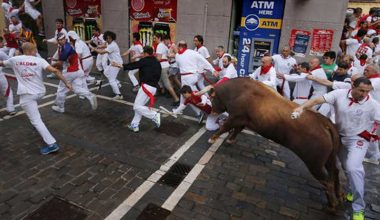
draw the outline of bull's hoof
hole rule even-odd
[[[226,143],[231,145],[236,143],[236,139],[228,139],[227,138]]]
[[[216,138],[211,138],[209,139],[208,140],[209,145],[210,144],[214,144],[216,142]]]

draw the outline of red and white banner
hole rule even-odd
[[[177,0],[130,0],[130,19],[140,21],[172,22],[176,22],[177,10]]]
[[[65,0],[65,11],[69,16],[76,17],[80,17],[82,16],[88,18],[96,18],[100,16],[101,12],[101,0]]]
[[[311,46],[310,55],[319,56],[323,56],[324,53],[332,49],[332,45],[334,31],[333,30],[323,29],[313,29],[312,40]]]

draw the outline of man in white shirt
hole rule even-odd
[[[265,56],[261,58],[261,66],[255,70],[252,74],[249,75],[249,77],[255,80],[257,80],[274,89],[275,91],[276,89],[276,84],[277,86],[276,79],[277,79],[276,75],[276,71],[272,64],[272,57],[269,56]]]
[[[97,49],[105,49],[107,46],[107,44],[105,40],[104,39],[103,34],[100,33],[100,29],[98,27],[94,27],[92,31],[92,35],[93,34],[90,40],[85,43],[91,44],[92,43],[93,43]],[[107,55],[105,54],[97,54],[96,62],[96,66],[99,72],[103,73],[103,72],[107,65]],[[97,81],[97,84],[100,83],[100,79],[98,83]]]
[[[69,31],[68,34],[69,39],[71,43],[74,47],[79,57],[81,66],[83,71],[84,71],[84,75],[82,85],[83,88],[88,89],[87,84],[87,82],[92,82],[96,79],[95,78],[90,76],[90,73],[93,66],[94,61],[91,53],[89,48],[85,42],[80,39],[80,38],[75,31]]]
[[[170,43],[170,37],[167,35],[164,36],[156,32],[155,37],[156,43],[158,43],[155,54],[157,58],[161,65],[161,77],[160,81],[163,85],[167,91],[172,96],[173,100],[173,106],[177,106],[180,104],[179,99],[173,88],[173,87],[169,79],[169,75],[168,71],[169,69],[168,54],[169,50],[168,46]]]
[[[216,59],[212,61],[213,65],[218,67],[220,67],[215,69],[218,71],[220,71],[223,67],[223,57],[227,55],[231,56],[230,54],[226,53],[225,54],[224,47],[220,45],[215,48],[215,53],[217,56],[217,58]]]
[[[314,57],[310,59],[309,63],[311,68],[310,72],[313,77],[323,79],[327,79],[327,77],[323,69],[320,65],[320,60],[316,57]],[[313,81],[312,83],[313,91],[311,99],[326,94],[328,90],[326,86]],[[328,117],[331,109],[329,105],[330,104],[324,103],[320,106],[317,106],[316,110],[317,110],[323,115]]]
[[[204,41],[203,37],[201,35],[197,35],[195,36],[193,41],[195,46],[194,50],[200,54],[207,60],[210,62],[211,62],[211,58],[208,49],[203,45]],[[204,81],[206,77],[207,77],[205,72],[200,71],[198,77],[197,87],[201,90],[205,87]]]
[[[43,22],[43,18],[41,14],[38,10],[35,9],[35,6],[39,4],[42,1],[40,0],[24,0],[25,9],[25,13],[26,13],[34,19],[38,28],[39,34],[40,36],[44,36]]]
[[[341,41],[341,45],[346,48],[343,48],[346,54],[351,56],[354,57],[355,57],[356,52],[359,47],[362,40],[365,35],[366,35],[367,31],[363,29],[359,29],[357,36],[344,40]]]
[[[130,55],[131,62],[135,62],[140,60],[140,59],[143,55],[143,47],[141,42],[140,41],[140,35],[138,32],[134,32],[136,33],[133,33],[133,44],[126,52],[121,55],[123,57],[129,55]],[[139,88],[139,84],[137,79],[135,75],[140,70],[138,69],[132,69],[134,70],[129,70],[128,73],[129,79],[131,80],[133,87],[132,91],[136,93],[138,92]]]
[[[15,16],[12,16],[11,19],[11,21],[9,25],[9,31],[12,33],[16,34],[16,36],[19,36],[20,34],[20,32],[23,26],[22,22]]]
[[[238,77],[236,68],[232,62],[232,57],[228,55],[227,55],[223,57],[223,69],[219,72],[215,72],[218,74],[214,74],[215,78],[217,75],[219,78],[219,79],[215,84],[214,86],[216,86],[230,79]]]
[[[99,54],[107,54],[107,60],[108,58],[110,64],[108,65],[104,71],[104,75],[106,76],[115,95],[113,99],[117,100],[121,100],[124,98],[123,97],[120,92],[120,87],[121,87],[120,83],[117,79],[117,76],[121,67],[113,66],[112,67],[111,63],[114,62],[118,64],[122,64],[123,62],[120,54],[120,50],[115,40],[116,40],[116,35],[115,33],[110,31],[106,31],[103,35],[107,43],[107,47],[104,49],[92,48],[93,50]]]
[[[0,67],[0,93],[7,99],[6,104],[6,109],[8,113],[8,116],[11,116],[16,114],[14,105],[14,101],[12,88],[11,88],[5,75],[2,70],[2,67]],[[8,60],[9,58],[9,56],[3,52],[0,52],[0,61]]]
[[[292,57],[291,58],[290,51],[291,53],[290,47],[286,46],[284,47],[283,47],[280,54],[273,55],[272,57],[275,69],[276,69],[276,73],[284,74],[289,75],[291,70],[297,65],[297,64],[296,60]],[[285,80],[277,78],[277,85],[280,89],[280,93],[288,99],[290,99],[290,90],[289,83]]]
[[[362,163],[370,142],[379,137],[371,133],[373,121],[380,122],[380,113],[378,110],[378,104],[368,95],[372,89],[371,81],[364,77],[360,77],[354,81],[352,89],[344,89],[336,90],[324,95],[310,100],[294,110],[292,116],[296,121],[298,117],[302,117],[301,113],[305,110],[324,103],[328,103],[334,106],[336,118],[336,123],[341,139],[343,146],[339,153],[339,157],[348,179],[349,189],[353,196],[352,200],[353,219],[358,220],[364,220],[364,211],[365,207],[364,194],[364,182],[365,175],[364,168]]]
[[[367,63],[371,63],[372,61],[373,51],[369,44],[370,44],[370,39],[364,36],[363,41],[358,48],[355,55],[355,59],[360,59],[360,57],[364,54],[368,55],[367,56],[367,60],[366,61]]]
[[[19,8],[15,8],[10,4],[9,0],[3,0],[2,4],[2,8],[6,19],[7,24],[9,23],[12,16],[18,16],[19,12],[24,8],[24,2]]]
[[[20,95],[20,105],[28,117],[31,123],[42,137],[47,146],[42,147],[40,150],[40,154],[48,154],[59,150],[59,147],[54,138],[50,133],[43,122],[39,113],[37,101],[43,97],[46,91],[43,81],[42,71],[53,72],[65,85],[67,89],[72,90],[71,84],[64,78],[61,72],[48,64],[44,59],[36,57],[37,50],[35,45],[28,43],[24,43],[22,47],[24,55],[13,57],[5,61],[0,61],[0,66],[3,66],[12,68],[17,78],[18,84],[17,94]]]

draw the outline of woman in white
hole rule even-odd
[[[36,46],[30,43],[24,43],[22,47],[24,55],[13,57],[5,61],[0,61],[0,66],[12,68],[17,78],[18,84],[17,94],[20,95],[20,105],[27,115],[32,124],[42,137],[47,146],[42,147],[40,150],[40,154],[48,154],[59,150],[59,147],[54,138],[48,130],[42,120],[38,108],[37,101],[43,97],[46,91],[43,81],[42,71],[53,72],[65,85],[70,90],[72,90],[71,84],[65,79],[60,71],[49,65],[47,61],[36,56],[37,51]]]
[[[106,49],[102,49],[94,48],[92,49],[99,54],[107,54],[108,59],[110,63],[110,64],[114,62],[118,64],[122,64],[123,62],[120,54],[120,50],[116,42],[115,43],[116,38],[116,34],[110,31],[106,31],[103,35],[105,40],[108,44]],[[115,94],[114,99],[117,100],[121,100],[124,98],[121,94],[119,89],[120,85],[119,81],[117,80],[117,76],[119,72],[120,68],[115,66],[109,65],[105,68],[104,74],[107,78],[114,93]]]

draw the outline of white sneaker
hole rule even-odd
[[[97,97],[94,95],[93,95],[90,100],[90,105],[91,103],[92,110],[96,110],[98,105],[97,104]]]
[[[85,97],[81,95],[80,94],[79,99],[84,100],[85,98]]]
[[[103,80],[96,80],[96,81],[95,85],[98,86],[99,86],[102,81]]]
[[[160,120],[161,121],[160,113],[156,113],[155,117],[151,120],[155,123],[155,127],[158,128],[160,127],[160,122],[161,124]]]
[[[121,95],[116,95],[116,96],[112,98],[115,100],[123,100],[123,96]]]
[[[131,125],[133,124],[128,124],[127,126],[129,130],[130,130],[136,133],[139,132],[139,127],[137,126]]]
[[[62,108],[56,105],[53,105],[52,108],[52,110],[56,111],[54,112],[64,113],[64,108]]]
[[[92,84],[96,82],[96,81],[95,77],[89,76],[86,77],[86,82],[90,84]]]
[[[121,88],[122,86],[122,85],[119,81],[117,84],[118,88]]]

